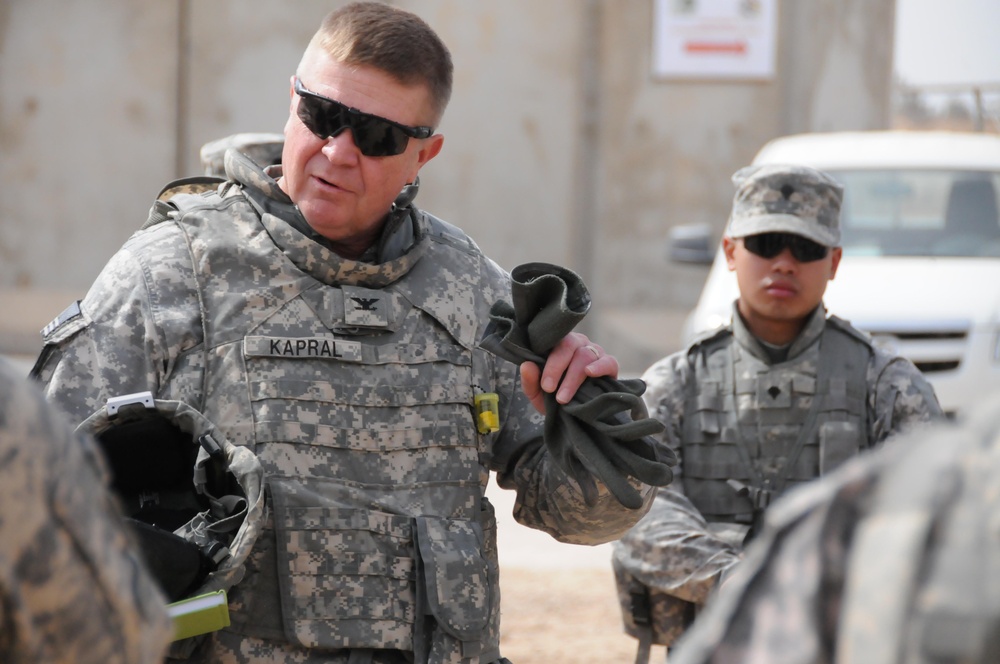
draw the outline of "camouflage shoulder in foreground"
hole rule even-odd
[[[763,534],[748,548],[746,561],[671,655],[671,664],[699,664],[705,662],[870,662],[894,661],[918,664],[940,661],[959,661],[980,664],[999,661],[998,645],[990,627],[1000,618],[1000,590],[984,581],[1000,575],[1000,544],[981,527],[1000,509],[1000,494],[995,490],[1000,473],[1000,393],[980,402],[969,419],[958,424],[944,423],[905,434],[874,453],[857,457],[827,478],[789,494],[770,509]]]
[[[106,472],[91,440],[74,436],[70,425],[28,384],[0,366],[0,476],[0,506],[0,582],[3,631],[0,635],[0,660],[7,664],[42,662],[76,664],[160,662],[173,633],[163,599],[138,557],[134,545],[106,488]]]

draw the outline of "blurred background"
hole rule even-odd
[[[729,177],[773,137],[799,132],[896,128],[1000,132],[1000,3],[995,0],[552,0],[538,1],[401,0],[391,3],[418,13],[439,32],[452,51],[456,69],[454,96],[440,129],[446,138],[444,151],[423,172],[418,205],[463,228],[504,268],[535,260],[564,264],[582,274],[596,301],[585,330],[621,359],[625,373],[636,373],[680,345],[679,326],[697,299],[709,268],[668,262],[665,242],[671,227],[702,222],[721,235],[733,193]],[[237,132],[280,132],[287,116],[290,77],[310,36],[337,1],[191,0],[0,0],[0,349],[0,353],[29,359],[39,351],[39,329],[86,290],[108,258],[143,221],[153,199],[168,180],[201,172],[198,155],[201,144]]]

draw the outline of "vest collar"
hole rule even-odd
[[[826,324],[826,309],[821,303],[809,317],[801,332],[789,345],[787,355],[783,361],[791,361],[800,355],[814,343],[818,341]],[[733,335],[736,341],[759,359],[769,364],[773,364],[772,354],[758,338],[754,336],[746,326],[738,310],[737,305],[734,301],[732,319]]]
[[[426,251],[428,244],[426,222],[409,206],[392,210],[387,217],[382,234],[373,252],[365,252],[374,262],[346,259],[331,250],[328,242],[311,228],[297,207],[279,186],[275,178],[281,175],[280,166],[273,166],[264,171],[245,155],[231,149],[224,156],[226,175],[239,184],[248,199],[260,214],[262,223],[274,241],[297,267],[323,283],[334,285],[346,284],[372,288],[381,288],[396,281],[409,272]]]

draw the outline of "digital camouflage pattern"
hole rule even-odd
[[[753,503],[726,480],[737,480],[741,486],[769,482],[775,498],[784,490],[805,483],[859,452],[911,427],[943,415],[932,388],[910,361],[875,348],[861,335],[825,313],[821,306],[789,349],[787,358],[776,362],[745,327],[734,309],[732,326],[654,364],[643,376],[648,386],[644,398],[650,413],[665,424],[664,440],[678,455],[674,484],[660,491],[649,513],[614,546],[613,561],[617,573],[634,579],[651,590],[701,606],[719,582],[742,557],[742,541],[753,521]],[[857,343],[835,353],[839,367],[859,366],[859,379],[841,375],[824,382],[818,378],[821,339],[826,339],[832,325],[845,330]],[[653,642],[669,644],[678,631],[674,613],[654,617]],[[725,393],[726,371],[733,371],[737,394]],[[806,420],[816,421],[816,431],[798,443]],[[636,631],[623,595],[623,611],[627,631]],[[814,415],[809,415],[813,400],[822,398]],[[864,354],[851,360],[848,352]]]
[[[945,423],[892,440],[884,448],[849,462],[825,479],[789,494],[769,510],[763,532],[747,549],[746,559],[671,654],[670,664],[769,662],[775,664],[874,664],[878,663],[919,664],[954,662],[989,664],[1000,661],[1000,647],[996,627],[1000,618],[1000,547],[995,528],[1000,503],[1000,394],[992,394],[973,408],[969,417],[958,424]]]
[[[174,631],[162,595],[138,558],[137,550],[108,491],[106,469],[92,440],[74,435],[68,422],[44,401],[37,389],[5,364],[0,364],[0,535],[0,660],[6,664],[110,664],[160,663]]]
[[[419,662],[499,661],[499,596],[495,517],[483,493],[492,470],[503,488],[516,489],[515,519],[567,543],[596,544],[620,536],[644,511],[624,509],[602,484],[596,502],[588,507],[581,491],[550,459],[542,443],[542,419],[521,391],[517,367],[478,349],[493,301],[510,298],[510,278],[461,231],[412,207],[397,209],[388,217],[382,238],[362,262],[343,259],[300,231],[305,221],[274,181],[280,166],[264,172],[232,150],[225,157],[230,182],[204,192],[165,196],[153,206],[152,225],[134,235],[107,265],[73,317],[49,330],[40,373],[50,398],[81,419],[112,395],[151,390],[158,399],[184,401],[206,416],[234,445],[250,447],[263,464],[269,497],[265,525],[247,561],[247,575],[230,593],[231,628],[213,634],[192,658],[198,661],[267,662],[343,662],[374,649],[376,662],[412,657]],[[500,394],[500,431],[481,435],[475,425],[474,396],[485,391]],[[641,487],[648,506],[652,489]]]
[[[844,188],[830,176],[820,171],[802,166],[774,165],[759,165],[742,168],[733,175],[732,180],[737,187],[726,236],[733,238],[771,232],[787,232],[803,236],[828,247],[840,246],[840,213]]]

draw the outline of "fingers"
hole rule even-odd
[[[583,345],[582,349],[591,352],[594,356],[594,361],[601,359],[602,355],[599,348],[593,344],[588,344],[584,346]]]
[[[609,376],[613,378],[617,377],[619,366],[617,360],[612,356],[607,354],[601,346],[593,342],[585,335],[573,332],[569,334],[560,341],[550,353],[541,374],[540,389],[546,392],[555,393],[557,402],[564,404],[570,402],[578,389],[587,377]]]
[[[525,361],[520,366],[520,371],[522,390],[534,406],[538,412],[545,414],[544,397],[540,383],[542,371],[538,365],[530,361]]]

